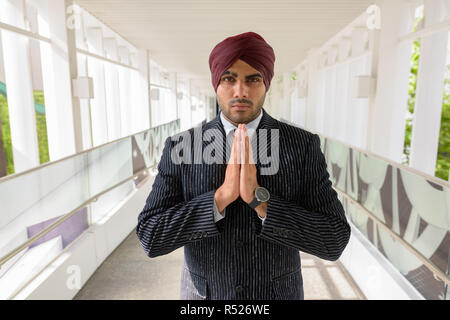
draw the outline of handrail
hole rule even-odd
[[[403,36],[402,36],[398,39],[398,43],[401,44],[406,42],[413,41],[419,38],[425,37],[437,32],[445,31],[447,32],[450,27],[450,19],[447,19],[447,20],[431,25],[417,31],[413,32],[411,32]]]
[[[134,179],[138,177],[140,173],[156,168],[158,164],[152,165],[154,166],[144,168],[138,171],[131,176],[126,178],[112,186],[97,194],[88,199],[75,209],[64,215],[59,219],[41,231],[37,234],[20,245],[14,249],[4,256],[0,258],[0,269],[4,264],[30,245],[47,234],[58,226],[65,221],[71,217],[81,209],[86,206],[95,201],[104,194],[132,179]]]
[[[94,53],[88,51],[83,49],[78,48],[76,49],[77,53],[78,53],[100,60],[102,60],[109,63],[121,66],[125,68],[131,69],[137,71],[139,71],[139,69],[130,65],[125,64],[108,58]]]
[[[338,60],[338,58],[333,64],[329,65],[319,66],[319,71],[326,71],[329,69],[337,67],[341,65],[350,63],[363,57],[370,55],[373,52],[370,50],[366,50],[354,56],[349,56],[342,60]]]
[[[117,143],[123,140],[130,138],[134,136],[148,131],[152,129],[155,129],[164,125],[167,125],[173,122],[176,122],[180,119],[176,119],[166,123],[160,124],[157,126],[145,129],[139,132],[134,133],[124,137],[111,141],[105,143],[85,150],[79,152],[54,161],[50,161],[35,167],[16,173],[2,177],[0,177],[0,183],[10,180],[29,173],[40,169],[60,162],[66,160],[73,158],[85,153],[104,147],[111,144]]]
[[[420,171],[416,169],[402,164],[386,158],[380,155],[369,152],[371,151],[361,149],[355,146],[353,146],[341,141],[323,134],[324,133],[318,133],[311,129],[307,129],[283,118],[280,118],[281,121],[294,126],[318,135],[338,143],[352,149],[379,159],[399,169],[410,171],[412,173],[420,176],[437,184],[450,188],[450,182],[442,179],[438,177],[432,176],[426,173]]]
[[[66,214],[62,217],[25,242],[14,249],[4,256],[0,258],[0,267],[30,245],[47,234],[76,213],[82,208],[95,201],[104,194],[132,179],[134,179],[138,177],[140,173],[156,168],[158,164],[152,165],[154,166],[144,168],[135,173],[131,176],[124,179],[116,184],[93,196],[87,200],[75,209]],[[358,202],[352,198],[345,192],[336,187],[332,186],[336,191],[365,213],[376,223],[380,226],[398,241],[401,245],[407,249],[425,265],[433,274],[436,279],[443,281],[446,285],[450,285],[450,278],[433,263],[392,230],[384,223]]]
[[[95,201],[104,194],[132,179],[137,178],[140,173],[157,167],[157,163],[153,166],[144,168],[136,173],[101,192],[91,197],[75,209],[68,213],[28,240],[14,249],[4,256],[0,258],[0,267],[13,257],[19,253],[24,249],[36,241],[41,238],[78,212],[82,208]],[[346,193],[338,188],[333,186],[333,189],[343,196],[353,204],[363,211],[374,221],[385,230],[405,247],[423,263],[433,274],[438,280],[440,279],[448,285],[450,284],[450,278],[430,261],[407,242],[394,232],[383,222],[375,216],[369,211]]]
[[[78,240],[84,237],[86,233],[87,233],[91,230],[92,226],[92,225],[81,232],[72,242],[71,242],[65,247],[54,257],[44,266],[36,273],[32,275],[29,279],[17,287],[5,300],[13,300],[14,298],[40,275],[59,258],[70,250],[74,244],[76,244]]]
[[[363,211],[376,223],[384,229],[407,249],[415,256],[433,273],[434,277],[438,280],[442,280],[446,285],[450,285],[450,278],[433,263],[393,231],[384,223],[358,202],[352,198],[346,193],[338,188],[333,186],[333,189],[343,196],[353,204]]]
[[[168,89],[171,90],[172,88],[167,86],[161,85],[154,83],[150,83],[151,88],[152,87],[155,87],[164,89]]]
[[[404,247],[407,249],[427,267],[433,274],[436,279],[442,281],[449,286],[450,282],[450,277],[447,275],[428,259],[406,241],[402,238],[389,227],[358,202],[351,197],[344,191],[334,186],[331,187],[343,196],[353,204],[363,211],[376,223],[384,229],[393,237]],[[374,157],[379,158],[397,167],[398,167],[398,163],[394,163],[382,157],[360,149],[356,147],[350,146],[340,141],[326,136],[322,134],[319,134],[326,138],[337,142],[350,148],[355,149],[361,152],[369,154]],[[300,128],[305,129],[287,120],[281,118],[280,120],[289,124]],[[416,170],[411,170],[411,168],[401,165],[403,169],[407,169],[415,173]],[[422,172],[422,176],[428,179],[432,176],[427,177]],[[437,178],[445,182],[447,181]],[[442,184],[440,180],[438,183]],[[315,132],[312,129],[311,132]]]
[[[0,267],[19,253],[24,249],[47,234],[76,213],[82,208],[95,201],[104,194],[132,179],[134,179],[138,177],[140,173],[153,169],[157,167],[157,163],[153,166],[144,168],[136,173],[88,199],[82,204],[56,221],[28,240],[14,249],[4,256],[0,258]],[[359,203],[352,198],[346,193],[338,188],[333,186],[333,189],[343,196],[353,204],[363,211],[374,221],[405,247],[425,265],[433,274],[437,280],[441,280],[448,285],[450,284],[450,278],[430,261],[407,242],[394,232],[385,224]]]
[[[45,37],[37,33],[34,33],[25,29],[1,22],[0,23],[0,30],[3,30],[11,32],[37,40],[42,41],[49,43],[53,42],[50,38],[46,37]]]

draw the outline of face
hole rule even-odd
[[[266,91],[262,76],[259,71],[255,69],[242,60],[238,60],[222,74],[217,90],[217,100],[220,108],[226,118],[236,126],[241,123],[247,124],[259,116],[265,99]]]

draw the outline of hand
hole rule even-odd
[[[240,176],[240,196],[245,202],[249,204],[255,197],[255,189],[260,186],[257,180],[257,171],[247,130],[245,124],[242,124],[239,138],[240,142],[241,159]],[[265,202],[260,204],[254,209],[261,218],[265,218],[267,214],[267,202]]]
[[[250,145],[250,141],[247,130],[245,124],[240,124],[238,130],[239,132],[237,137],[239,141],[239,145],[240,157],[241,161],[240,174],[239,194],[243,201],[250,203],[254,199],[255,195],[254,193],[256,188],[260,186],[259,185],[257,179],[257,171],[253,157],[252,149]]]
[[[242,200],[249,204],[255,197],[255,190],[259,185],[257,179],[257,170],[255,164],[248,134],[245,124],[239,124],[237,130],[236,130],[229,162],[227,166],[224,183],[217,190],[215,194],[215,199],[217,207],[220,212],[240,196]],[[255,210],[262,219],[267,215],[267,203],[262,203],[255,208]]]
[[[231,203],[236,200],[239,196],[239,184],[240,180],[239,177],[240,173],[239,148],[240,148],[237,137],[239,131],[238,128],[235,132],[230,158],[226,170],[224,183],[216,190],[215,197],[216,204],[220,213]]]

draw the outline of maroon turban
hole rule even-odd
[[[216,91],[223,73],[225,71],[238,59],[242,60],[257,70],[262,74],[264,83],[266,88],[266,93],[269,88],[274,72],[274,68],[275,56],[272,48],[259,34],[252,32],[248,32],[227,38],[215,46],[209,57],[209,64],[212,75],[212,83],[215,91]]]

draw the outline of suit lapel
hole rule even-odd
[[[273,118],[263,109],[263,116],[256,130],[257,139],[253,139],[252,144],[254,158],[256,162],[256,166],[258,174],[259,175],[261,164],[261,157],[265,158],[268,154],[268,150],[271,150],[272,130],[279,130],[278,121]],[[265,140],[263,137],[263,133],[265,130]],[[255,153],[258,152],[258,154]]]

